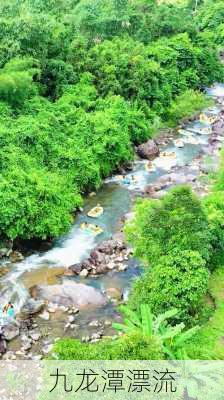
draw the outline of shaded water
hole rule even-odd
[[[184,129],[186,130],[175,136],[175,139],[179,138],[185,141],[184,148],[177,148],[171,140],[168,145],[160,147],[162,151],[175,152],[177,158],[169,160],[159,156],[153,161],[156,168],[156,172],[148,172],[145,167],[147,161],[140,160],[136,160],[134,164],[134,169],[127,176],[129,179],[133,174],[136,180],[129,185],[125,185],[120,182],[116,176],[107,179],[104,184],[94,197],[89,197],[85,200],[85,204],[83,212],[78,214],[70,231],[53,243],[52,249],[44,253],[37,253],[28,257],[22,262],[13,265],[9,273],[0,279],[1,295],[0,303],[2,304],[11,299],[16,306],[18,311],[28,296],[27,286],[24,283],[24,277],[28,280],[33,271],[39,272],[43,270],[43,278],[47,269],[58,267],[67,267],[81,261],[87,257],[92,249],[100,242],[111,237],[117,230],[120,220],[131,208],[131,196],[132,192],[143,190],[146,185],[157,181],[158,178],[170,171],[173,166],[181,167],[192,162],[193,159],[198,156],[201,151],[203,146],[208,144],[208,135],[202,132],[207,125],[198,121],[190,122]],[[120,287],[127,296],[132,279],[139,274],[139,269],[134,259],[127,270],[123,272],[112,271],[97,278],[91,278],[85,279],[85,283],[92,285],[103,290],[109,287]],[[97,224],[105,230],[102,235],[95,237],[85,233],[80,228],[80,224],[85,221],[90,222],[94,221],[85,214],[99,202],[104,208],[104,214],[97,219]],[[224,85],[217,85],[207,91],[209,95],[217,97],[224,97]],[[109,304],[104,309],[94,311],[94,315],[101,313],[110,314],[114,308]],[[186,139],[187,138],[196,138],[197,144],[186,143]],[[210,109],[211,114],[215,114],[219,112],[219,106]]]

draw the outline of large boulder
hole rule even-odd
[[[22,308],[20,312],[20,318],[22,318],[24,319],[36,314],[40,312],[43,308],[45,304],[46,303],[42,300],[36,300],[31,298],[27,300],[27,301]],[[37,286],[35,292],[37,295]]]
[[[5,340],[1,334],[0,336],[0,355],[2,355],[6,353],[7,349],[7,345]]]
[[[91,262],[95,265],[101,264],[101,263],[105,262],[105,255],[100,251],[96,249],[91,252],[90,257]],[[113,252],[109,253],[110,254]]]
[[[69,281],[65,280],[61,285],[43,286],[39,287],[39,297],[52,303],[54,303],[68,307],[74,306],[79,308],[89,306],[102,306],[106,304],[106,298],[101,291],[98,290],[93,287],[83,284]]]
[[[119,240],[113,239],[111,239],[103,242],[95,249],[99,252],[109,255],[113,254],[114,251],[119,250],[123,250],[127,247],[126,246],[123,241],[123,238]],[[92,251],[91,255],[91,257],[93,253]]]
[[[155,142],[156,141],[150,140],[146,141],[148,142],[142,144],[137,147],[136,151],[139,156],[144,159],[152,160],[159,155],[159,148]]]
[[[18,325],[12,322],[13,323],[10,323],[3,328],[3,336],[5,340],[10,341],[19,336],[20,332],[19,327]]]
[[[14,263],[20,262],[24,260],[24,256],[18,251],[12,251],[10,254],[10,260],[13,264]]]
[[[213,132],[215,132],[217,134],[223,134],[224,132],[224,121],[221,119],[218,120],[218,121],[213,124]]]

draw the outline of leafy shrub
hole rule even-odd
[[[156,264],[159,258],[164,255],[169,255],[171,251],[176,249],[180,252],[184,250],[191,250],[199,252],[203,258],[209,259],[210,241],[211,237],[208,224],[205,213],[200,202],[188,186],[178,186],[165,195],[162,200],[140,200],[136,206],[134,219],[127,224],[126,229],[127,238],[133,246],[135,251],[136,256],[141,258],[146,265],[152,265]]]
[[[129,335],[125,335],[116,340],[104,340],[94,344],[84,344],[77,340],[71,339],[65,339],[57,342],[54,347],[54,352],[57,358],[61,360],[137,360],[150,360],[163,359],[163,353],[159,342],[155,337],[149,338],[145,337],[138,333],[134,333]]]
[[[57,236],[66,230],[71,223],[71,218],[70,214],[73,209],[81,204],[81,199],[69,178],[49,171],[36,165],[28,156],[20,156],[20,163],[13,155],[9,155],[7,160],[10,160],[9,165],[0,176],[0,199],[1,203],[0,224],[0,233],[2,237],[7,237],[11,239],[18,237],[28,238],[38,237],[43,239]],[[14,148],[17,153],[18,157],[18,149]]]
[[[130,305],[136,309],[140,303],[146,303],[150,305],[154,313],[158,314],[175,307],[180,310],[179,316],[180,320],[189,322],[190,318],[195,316],[202,300],[203,296],[207,291],[208,285],[209,272],[205,266],[205,262],[197,251],[181,251],[178,250],[171,252],[167,255],[160,258],[152,269],[146,271],[135,283],[130,298]]]
[[[168,125],[175,126],[177,123],[185,118],[189,117],[207,107],[213,103],[209,98],[206,98],[202,93],[191,90],[187,90],[187,91],[178,96],[172,101],[169,109],[167,113]]]
[[[13,59],[5,65],[3,69],[0,72],[0,98],[8,103],[13,106],[21,106],[27,98],[37,92],[33,83],[33,76],[39,74],[39,70],[37,67],[33,68],[34,60],[27,58],[25,59]]]

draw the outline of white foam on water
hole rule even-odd
[[[63,240],[60,245],[50,250],[42,255],[38,254],[35,254],[28,257],[23,261],[14,265],[12,271],[2,280],[2,284],[5,290],[1,294],[1,298],[0,305],[2,306],[10,300],[12,300],[15,307],[15,312],[19,311],[22,306],[25,302],[28,294],[26,289],[22,283],[20,278],[25,272],[37,269],[44,265],[48,265],[49,267],[68,267],[83,260],[88,254],[94,246],[95,241],[95,237],[82,232],[75,226],[71,231],[68,237]]]
[[[154,161],[155,166],[158,168],[162,169],[166,171],[170,171],[173,167],[177,165],[177,159],[173,159],[169,157],[161,157],[163,156],[156,158]]]
[[[216,97],[224,97],[224,84],[217,84],[215,85],[211,88],[209,88],[206,90],[208,95]]]
[[[68,267],[74,264],[82,261],[94,246],[95,241],[95,237],[93,235],[82,232],[76,228],[74,234],[71,233],[69,237],[64,241],[60,247],[56,247],[47,252],[39,258],[39,263],[44,264],[52,264],[57,266]]]

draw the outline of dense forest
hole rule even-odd
[[[194,2],[181,6],[159,4],[152,0],[67,1],[56,0],[3,1],[0,6],[0,97],[1,139],[0,220],[1,238],[52,238],[67,230],[72,221],[72,214],[82,203],[83,194],[99,187],[103,179],[122,164],[133,158],[133,146],[151,137],[164,125],[172,126],[183,117],[202,107],[204,103],[203,96],[197,91],[217,80],[221,80],[223,72],[218,56],[218,48],[222,43],[223,31],[223,12],[222,1],[217,2],[207,1],[196,11]]]
[[[18,239],[52,239],[67,231],[86,194],[100,187],[104,179],[133,159],[136,146],[158,135],[161,129],[175,127],[180,121],[202,110],[210,103],[203,89],[217,82],[223,82],[224,76],[222,53],[224,42],[224,9],[222,0],[180,1],[130,0],[2,0],[0,6],[0,193],[0,233],[2,241]],[[127,304],[121,308],[125,323],[113,327],[125,333],[115,341],[104,340],[96,344],[84,344],[72,339],[58,341],[53,350],[58,359],[158,359],[174,358],[224,359],[223,346],[214,344],[223,330],[223,297],[220,293],[220,282],[224,283],[223,262],[224,240],[223,226],[224,216],[224,153],[222,153],[219,170],[213,179],[211,191],[205,198],[199,199],[189,186],[177,186],[159,200],[139,199],[135,205],[135,217],[125,225],[126,238],[144,267],[143,273],[134,283]],[[211,292],[216,306],[212,308],[205,297]]]

